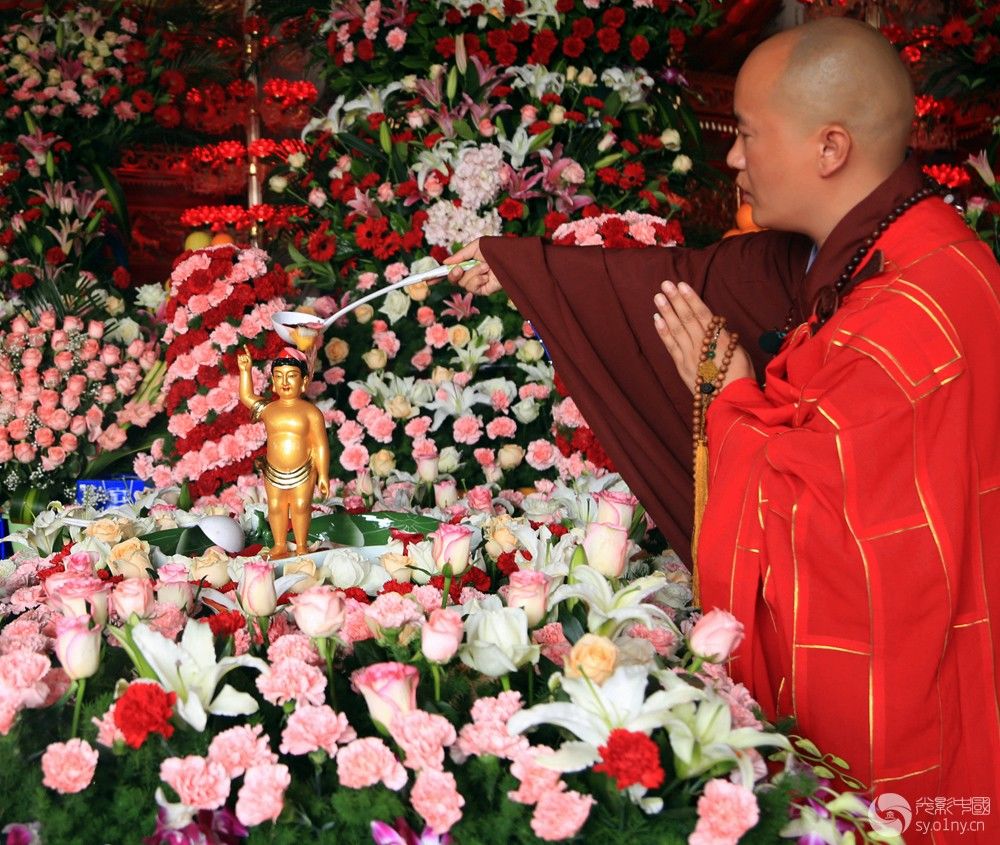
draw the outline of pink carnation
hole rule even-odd
[[[223,766],[230,778],[238,777],[254,766],[277,762],[277,755],[271,751],[267,736],[261,736],[263,729],[261,725],[239,725],[223,731],[214,737],[209,747],[207,756],[210,761],[216,762]]]
[[[339,633],[340,638],[349,644],[374,638],[374,634],[367,623],[366,612],[368,605],[360,602],[353,598],[348,598],[345,603],[345,621]]]
[[[106,713],[100,717],[93,717],[91,721],[97,728],[97,733],[96,742],[107,747],[112,748],[118,743],[125,743],[125,735],[118,727],[114,719],[114,714],[117,703],[112,703]]]
[[[744,833],[756,825],[759,819],[759,810],[756,798],[748,788],[719,778],[708,781],[697,805],[698,822],[688,841],[692,845],[735,845]]]
[[[412,789],[410,798],[412,806],[434,832],[440,835],[445,833],[462,818],[461,808],[466,803],[458,791],[454,776],[449,772],[426,769],[419,773]]]
[[[339,743],[349,743],[357,738],[356,732],[349,724],[345,714],[335,712],[327,705],[314,706],[301,704],[288,718],[287,724],[282,733],[280,750],[283,754],[304,755],[322,748],[331,757],[336,755]]]
[[[490,755],[512,760],[528,747],[527,739],[520,735],[512,735],[508,732],[507,725],[509,718],[523,707],[519,692],[501,692],[498,696],[478,699],[473,706],[472,711],[473,722],[462,727],[456,745],[459,755],[470,756]]]
[[[480,417],[467,414],[457,418],[453,424],[453,435],[456,442],[471,445],[475,444],[481,439],[482,433],[482,420]]]
[[[488,424],[486,430],[487,436],[492,439],[513,437],[517,429],[517,424],[511,417],[497,417]]]
[[[283,658],[272,665],[269,670],[258,675],[256,685],[266,700],[279,707],[290,701],[303,702],[320,706],[324,701],[327,682],[325,675],[316,667],[296,658]]]
[[[368,464],[369,458],[369,452],[365,447],[359,444],[354,444],[346,447],[340,457],[340,463],[348,472],[359,472],[365,468]]]
[[[580,831],[587,819],[591,808],[595,802],[592,797],[571,790],[549,792],[542,796],[538,802],[531,820],[531,828],[539,838],[548,841],[557,841],[573,837]]]
[[[341,749],[337,756],[338,774],[341,785],[349,788],[360,789],[381,782],[390,789],[397,791],[405,786],[407,779],[406,771],[386,744],[379,738],[369,737],[356,740]]]
[[[292,780],[288,769],[285,765],[275,763],[255,766],[246,772],[243,785],[239,791],[235,809],[236,815],[240,822],[248,826],[254,826],[267,821],[275,821],[281,813],[284,806],[284,794]]]
[[[519,788],[508,792],[508,798],[515,802],[530,805],[536,804],[544,795],[550,792],[563,790],[567,787],[561,778],[560,772],[540,765],[536,762],[539,756],[552,753],[552,749],[546,746],[533,746],[517,756],[511,765],[511,772],[520,782]]]
[[[442,716],[419,710],[414,710],[407,713],[401,713],[394,718],[390,727],[390,734],[406,755],[404,763],[407,767],[417,770],[426,769],[443,770],[444,748],[454,743],[457,737],[456,731],[450,722]],[[435,827],[438,832],[442,831]]]
[[[62,794],[78,793],[85,789],[92,781],[98,760],[98,752],[82,739],[75,738],[63,743],[53,743],[48,746],[41,759],[41,765],[44,776],[43,781],[44,785]]]
[[[652,644],[659,655],[667,657],[672,656],[678,645],[678,640],[675,634],[669,629],[660,627],[648,628],[641,624],[635,624],[628,631],[629,636],[647,640]]]
[[[361,443],[364,437],[364,429],[355,420],[347,420],[338,428],[336,433],[339,441],[346,446]]]
[[[369,624],[377,634],[382,630],[401,628],[408,623],[422,621],[423,617],[422,609],[414,602],[397,593],[389,592],[377,597],[373,603],[366,608],[365,615]]]
[[[449,341],[449,334],[447,328],[442,324],[436,322],[426,328],[425,335],[425,343],[434,348],[440,348],[446,345]]]
[[[293,633],[284,635],[273,641],[267,652],[268,660],[273,664],[284,658],[293,657],[315,666],[323,665],[323,659],[310,637],[300,633]]]
[[[228,798],[230,791],[230,778],[222,764],[199,756],[188,756],[183,758],[173,757],[163,761],[160,768],[160,776],[177,794],[181,802],[191,808],[212,810],[221,807]]]
[[[532,631],[532,642],[541,646],[541,655],[559,666],[563,666],[566,657],[570,652],[572,645],[565,636],[561,623],[554,622]]]
[[[527,450],[526,459],[527,463],[533,468],[540,471],[548,469],[555,463],[558,452],[555,446],[550,441],[539,439],[530,443]]]
[[[33,708],[43,706],[49,691],[45,678],[51,667],[49,658],[38,653],[26,651],[16,651],[0,656],[0,698],[5,698],[14,703],[15,708],[24,707]]]

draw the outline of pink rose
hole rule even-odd
[[[41,351],[35,348],[28,348],[21,354],[21,366],[26,369],[32,370],[36,370],[42,361],[42,355]],[[70,353],[70,361],[72,357]]]
[[[638,500],[631,493],[607,490],[597,494],[598,509],[595,521],[613,524],[628,530],[631,526],[634,513]]]
[[[462,525],[443,524],[433,533],[432,556],[438,571],[443,571],[445,566],[450,565],[453,576],[460,576],[469,567],[472,531],[469,527]]]
[[[154,599],[152,581],[146,578],[134,578],[123,580],[114,587],[110,597],[110,607],[117,617],[124,622],[128,620],[134,612],[139,618],[146,618],[151,612]]]
[[[55,431],[63,431],[68,427],[71,418],[68,412],[61,408],[57,408],[52,412],[47,421],[47,425]]]
[[[536,626],[544,617],[546,612],[549,587],[549,580],[545,574],[536,570],[522,569],[512,573],[509,577],[509,586],[506,598],[508,607],[519,607],[524,609],[527,615],[529,626]]]
[[[70,618],[62,617],[56,618],[56,632],[55,653],[64,670],[71,679],[76,680],[90,677],[95,674],[99,665],[99,659],[102,640],[102,630],[100,626],[90,627],[90,616]]]
[[[273,566],[268,562],[260,560],[246,562],[238,586],[238,594],[241,606],[248,615],[262,617],[269,616],[275,611],[277,599]]]
[[[290,603],[296,623],[301,631],[311,637],[329,637],[337,634],[344,623],[345,611],[343,593],[326,584],[311,588],[292,598]]]
[[[42,469],[47,472],[51,472],[60,466],[65,462],[67,455],[66,450],[60,446],[52,446],[42,457]]]
[[[441,664],[446,663],[454,657],[462,640],[464,627],[463,621],[457,612],[444,608],[439,607],[432,611],[421,629],[421,651],[429,661]]]
[[[373,720],[390,730],[393,720],[398,714],[410,712],[416,709],[416,690],[419,679],[418,670],[412,666],[396,662],[384,662],[370,665],[352,673],[352,687],[363,695]]]
[[[64,350],[57,353],[54,358],[54,364],[60,371],[65,372],[69,371],[73,366],[73,355],[69,350]]]
[[[79,395],[83,392],[86,387],[87,381],[86,377],[81,374],[75,374],[70,376],[67,380],[66,388],[67,392]]]
[[[86,419],[80,415],[76,415],[72,417],[69,426],[71,433],[77,436],[83,435],[87,430],[87,426]]]
[[[89,320],[87,327],[87,332],[89,337],[95,340],[100,340],[103,336],[105,328],[103,322],[96,320]]]
[[[38,315],[37,326],[45,331],[50,332],[56,328],[57,322],[55,312],[51,310],[47,310]]]
[[[48,746],[40,761],[44,776],[43,785],[62,794],[69,794],[81,792],[91,783],[98,760],[98,752],[82,739],[75,738],[63,743],[53,743]]]
[[[55,437],[53,431],[49,428],[44,426],[36,429],[35,438],[36,445],[45,448],[53,445],[55,441]]]
[[[17,461],[27,464],[32,462],[36,456],[36,448],[30,444],[22,442],[14,446],[14,456]]]
[[[103,381],[107,373],[107,367],[101,362],[95,359],[88,362],[85,368],[85,373],[88,379],[92,381]]]
[[[625,569],[628,546],[628,533],[625,529],[613,524],[592,522],[586,528],[583,544],[588,564],[609,578],[620,578]]]
[[[60,446],[68,452],[74,452],[78,447],[78,438],[73,434],[66,432],[60,438]]]
[[[723,662],[742,641],[744,634],[744,626],[729,612],[716,608],[701,617],[691,630],[689,637],[690,648],[695,655],[711,662]]]
[[[182,611],[189,612],[193,606],[194,600],[193,589],[189,581],[188,567],[182,563],[174,563],[160,566],[157,571],[156,597],[158,602],[173,605]]]
[[[0,464],[6,463],[12,460],[14,456],[14,452],[13,449],[8,441],[4,439],[5,440],[0,440]]]
[[[22,418],[16,418],[11,420],[7,427],[8,437],[13,440],[23,440],[27,438],[29,434],[29,427],[27,421]]]
[[[127,439],[127,435],[123,428],[117,425],[113,424],[98,436],[96,441],[98,446],[105,451],[112,451],[122,446]]]
[[[434,484],[435,504],[437,508],[444,510],[457,502],[458,498],[457,489],[457,485],[454,479],[448,478]]]

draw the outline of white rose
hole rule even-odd
[[[278,174],[271,176],[268,182],[270,189],[276,193],[281,193],[285,191],[289,181],[284,177]]]
[[[529,398],[520,401],[513,405],[511,409],[516,419],[523,424],[528,424],[534,421],[538,416],[540,411],[538,404],[534,398]]]
[[[681,146],[681,135],[676,129],[668,128],[662,132],[659,138],[665,149],[676,152],[680,150]]]
[[[589,67],[585,67],[578,72],[577,81],[581,87],[588,87],[594,85],[597,79],[595,72]]]
[[[104,301],[104,306],[110,316],[117,316],[123,314],[125,309],[124,302],[121,298],[115,296],[107,296]]]
[[[529,339],[518,349],[516,357],[520,360],[529,363],[535,362],[541,360],[544,355],[544,348],[538,340],[533,339]]]
[[[119,320],[116,326],[108,335],[109,339],[120,340],[127,345],[140,336],[140,328],[137,322],[131,318],[126,318]]]
[[[491,677],[499,677],[515,671],[524,664],[537,662],[539,655],[539,646],[531,644],[528,635],[528,616],[522,608],[504,607],[499,597],[491,595],[480,601],[473,601],[468,605],[469,613],[465,622],[466,645],[461,649],[460,655],[463,662],[475,670]]]
[[[326,574],[326,579],[337,588],[344,589],[361,585],[366,579],[372,566],[356,549],[332,549],[324,558],[321,568]]]
[[[410,561],[411,580],[417,584],[426,584],[432,575],[437,572],[433,557],[433,543],[430,539],[415,543],[411,543],[408,548],[408,554]]]
[[[395,290],[385,296],[383,304],[379,309],[380,312],[386,315],[390,324],[393,324],[406,315],[409,309],[411,301],[410,297],[402,290]]]
[[[674,172],[682,174],[689,172],[693,165],[692,159],[686,155],[680,154],[675,157],[675,158],[670,169]]]
[[[560,105],[554,105],[551,109],[549,115],[549,122],[554,125],[562,124],[565,120],[566,109]]]
[[[369,464],[373,474],[379,477],[386,477],[395,467],[395,459],[393,453],[387,449],[382,449],[370,456]]]
[[[460,455],[458,451],[455,447],[449,446],[444,448],[439,452],[438,461],[438,469],[440,473],[452,473],[457,470],[460,465]]]
[[[287,162],[290,167],[297,169],[303,167],[306,161],[306,157],[304,153],[300,152],[294,152],[287,157]]]
[[[479,336],[482,340],[487,342],[498,341],[503,335],[503,324],[501,318],[494,316],[487,316],[479,325],[476,330]]]

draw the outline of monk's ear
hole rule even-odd
[[[824,127],[820,132],[819,141],[818,172],[821,177],[826,178],[838,173],[847,163],[853,144],[853,140],[847,129],[839,124],[831,124]]]

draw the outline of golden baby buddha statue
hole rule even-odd
[[[290,518],[297,552],[303,554],[308,551],[308,538],[314,489],[317,485],[322,497],[329,496],[329,445],[323,415],[312,403],[302,398],[309,381],[307,358],[299,349],[287,347],[272,361],[271,380],[274,399],[269,402],[253,392],[252,359],[247,347],[237,358],[240,375],[240,400],[251,412],[252,420],[264,422],[267,435],[267,448],[263,467],[264,483],[268,505],[268,518],[274,542],[269,554],[271,560],[289,557],[288,526]]]

